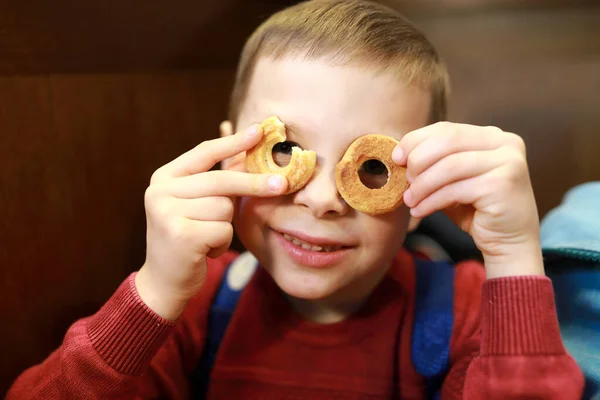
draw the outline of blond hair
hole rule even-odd
[[[414,84],[431,92],[432,98],[429,123],[446,119],[449,82],[447,70],[434,47],[424,35],[397,11],[378,3],[360,0],[311,0],[287,8],[274,14],[259,27],[250,37],[243,48],[230,103],[229,117],[235,127],[238,115],[245,100],[255,65],[260,57],[276,59],[293,56],[308,60],[322,59],[333,65],[353,65],[392,73],[405,83]]]

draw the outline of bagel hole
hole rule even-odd
[[[389,179],[389,171],[386,165],[378,159],[368,159],[362,163],[358,171],[359,178],[364,186],[370,189],[379,189],[385,186]]]
[[[280,142],[275,145],[272,150],[272,156],[273,160],[277,166],[281,167],[285,167],[290,163],[292,152],[293,147],[298,147],[295,143],[288,141],[283,141],[285,142]]]

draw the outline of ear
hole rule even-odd
[[[411,216],[409,222],[408,228],[408,232],[412,232],[416,230],[418,227],[421,221],[422,220]]]
[[[233,133],[233,128],[232,123],[228,120],[222,121],[219,127],[220,131],[220,137],[224,137],[231,136]]]
[[[244,171],[245,152],[233,157],[222,161],[221,164],[221,169],[225,170],[229,170]],[[234,134],[233,129],[233,124],[228,120],[222,121],[219,127],[220,133],[220,137],[225,137],[230,136]]]

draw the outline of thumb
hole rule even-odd
[[[470,233],[472,222],[474,217],[475,209],[472,205],[464,205],[458,204],[454,206],[447,208],[443,210],[444,214],[448,216],[450,220],[456,224],[460,228],[465,232]]]

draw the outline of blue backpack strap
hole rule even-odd
[[[251,253],[247,252],[242,254],[229,265],[220,284],[210,309],[208,320],[208,333],[203,354],[198,365],[190,377],[192,399],[205,399],[207,392],[212,370],[220,345],[244,288],[256,270],[258,263]]]
[[[447,263],[426,261],[415,259],[416,265],[416,282],[415,317],[413,330],[411,351],[413,364],[417,372],[424,377],[426,382],[428,399],[439,399],[442,385],[450,364],[450,342],[453,328],[454,284],[454,277],[455,267]]]

